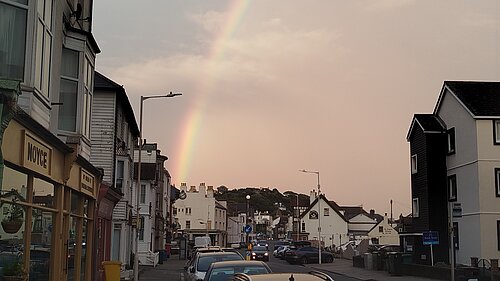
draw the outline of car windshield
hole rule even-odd
[[[241,260],[243,259],[238,255],[236,254],[230,254],[232,255],[227,255],[207,256],[203,256],[199,258],[198,262],[197,271],[204,272],[206,272],[211,264],[214,262],[226,261]]]
[[[211,281],[224,281],[228,279],[228,278],[236,273],[244,273],[249,275],[262,274],[270,273],[266,267],[262,266],[240,266],[238,267],[226,267],[213,269],[208,280]]]
[[[267,251],[266,247],[262,246],[254,246],[253,249],[253,251]]]

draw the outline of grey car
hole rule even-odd
[[[195,257],[193,257],[189,263],[185,268],[187,272],[186,277],[186,281],[195,281],[204,280],[205,275],[208,269],[212,263],[223,261],[227,261],[244,260],[241,256],[233,252],[208,252],[206,253],[197,253]]]
[[[226,281],[235,274],[240,273],[244,273],[248,275],[263,274],[267,274],[272,272],[269,266],[265,263],[261,261],[230,261],[216,262],[211,265],[206,273],[204,281]]]

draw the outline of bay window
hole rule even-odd
[[[27,15],[28,13],[28,0],[14,0],[10,1],[0,1],[0,77],[15,80],[24,80],[24,70],[26,46]]]
[[[71,132],[76,132],[77,109],[78,89],[79,52],[64,48],[63,47],[62,53],[61,66],[60,95],[59,100],[61,104],[59,111],[59,116],[58,129]]]
[[[52,52],[52,40],[53,36],[52,31],[52,8],[53,10],[52,0],[38,0],[37,3],[36,41],[35,60],[34,59],[35,68],[34,86],[41,94],[47,98],[49,97],[50,65]]]

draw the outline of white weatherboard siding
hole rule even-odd
[[[493,146],[493,125],[491,120],[484,120],[474,119],[470,114],[449,92],[443,97],[440,109],[437,113],[449,128],[455,127],[455,143],[456,153],[447,157],[447,175],[457,175],[457,203],[461,203],[463,218],[454,218],[453,222],[458,222],[459,230],[459,248],[456,252],[456,263],[469,264],[471,256],[485,259],[498,258],[500,252],[498,251],[496,221],[500,219],[500,200],[495,194],[494,168],[500,167],[500,146]]]
[[[114,173],[113,169],[114,165],[113,161],[114,159],[113,155],[115,152],[114,146],[115,130],[115,93],[103,93],[99,92],[94,93],[92,111],[91,135],[92,145],[92,149],[90,161],[94,166],[104,169],[103,182],[112,183],[112,177]]]

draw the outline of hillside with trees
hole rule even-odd
[[[284,209],[285,214],[291,214],[293,208],[296,204],[297,198],[297,193],[292,191],[287,191],[282,194],[276,188],[272,189],[268,188],[254,188],[250,187],[230,190],[224,186],[217,187],[215,194],[215,198],[220,201],[227,201],[228,204],[233,203],[246,204],[246,196],[250,195],[249,205],[251,209],[263,212],[266,211],[274,215],[281,205]],[[307,205],[309,201],[309,195],[299,194],[298,193],[300,205]]]

